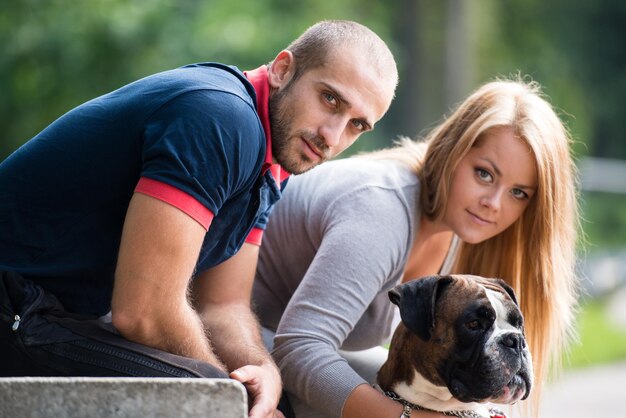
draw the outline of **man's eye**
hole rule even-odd
[[[327,93],[322,93],[322,95],[325,101],[329,103],[334,105],[337,102],[335,97],[331,94]]]
[[[352,123],[355,127],[356,129],[360,131],[364,131],[365,129],[365,125],[362,121],[358,120],[353,120]]]

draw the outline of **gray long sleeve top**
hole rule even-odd
[[[262,325],[276,331],[272,355],[280,368],[286,389],[330,416],[340,417],[346,399],[357,386],[365,382],[338,353],[338,349],[349,350],[362,350],[382,344],[390,338],[395,307],[388,301],[387,292],[401,280],[409,252],[419,224],[419,179],[407,168],[397,162],[352,158],[327,163],[305,174],[291,178],[282,199],[275,208],[264,236],[254,285],[253,300]]]

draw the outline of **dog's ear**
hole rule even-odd
[[[502,279],[497,278],[493,279],[489,279],[496,283],[506,291],[506,292],[517,306],[519,306],[514,289],[507,283]]]
[[[412,280],[397,286],[388,292],[389,300],[399,307],[401,318],[405,326],[423,340],[428,341],[431,337],[434,326],[436,302],[443,288],[448,284],[452,282],[453,278],[448,276],[428,276],[423,278]]]

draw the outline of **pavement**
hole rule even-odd
[[[539,418],[579,418],[626,417],[626,361],[617,363],[564,372],[561,378],[549,385],[544,393]]]
[[[542,397],[542,402],[538,418],[575,418],[626,417],[626,359],[615,363],[564,371],[560,377],[547,386]],[[607,316],[616,328],[626,331],[626,286],[622,286],[610,296],[606,304]],[[510,413],[510,418],[522,418],[518,415]]]
[[[237,381],[229,379],[168,378],[102,377],[9,377],[0,379],[0,417],[33,418],[135,418],[139,417],[166,418],[193,418],[200,417],[247,418],[247,395],[245,387]]]

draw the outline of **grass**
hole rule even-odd
[[[565,368],[579,368],[593,365],[604,364],[626,359],[626,328],[617,326],[607,314],[607,299],[593,299],[583,303],[578,319],[578,329],[580,341],[572,346],[564,362]]]
[[[626,359],[626,327],[617,325],[611,317],[606,313],[609,297],[586,299],[582,304],[577,322],[580,342],[571,346],[570,351],[564,360],[565,368],[579,368],[599,364],[604,364]],[[626,248],[626,195],[594,192],[586,192],[581,195],[582,224],[586,237],[585,247],[587,252],[591,254],[599,250],[607,251]]]

